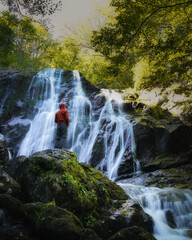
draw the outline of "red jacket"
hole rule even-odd
[[[68,112],[65,108],[65,104],[63,103],[61,103],[60,105],[60,109],[57,113],[56,111],[55,118],[55,124],[56,122],[58,126],[59,125],[62,123],[66,123],[66,124],[68,128],[69,122],[69,116]]]

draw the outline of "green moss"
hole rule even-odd
[[[106,207],[110,207],[113,199],[118,200],[127,199],[127,196],[120,187],[110,180],[101,172],[92,168],[88,165],[84,163],[79,164],[74,153],[62,150],[49,150],[52,151],[50,155],[41,155],[37,153],[30,157],[30,163],[31,165],[30,170],[34,177],[37,178],[37,191],[47,191],[47,196],[49,196],[48,202],[52,201],[54,195],[55,205],[65,208],[71,211],[90,226],[94,224],[94,219],[92,222],[91,218],[100,218],[100,213],[104,211]],[[45,194],[42,194],[42,201],[46,201],[44,199]],[[87,219],[88,215],[93,217]]]

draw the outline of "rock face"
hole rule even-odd
[[[165,120],[159,123],[159,125],[155,124],[148,119],[148,120],[145,118],[140,120],[142,122],[134,124],[133,128],[134,132],[136,147],[136,156],[141,162],[143,166],[148,165],[152,161],[153,161],[156,156],[163,154],[176,154],[190,150],[192,139],[192,127],[183,125],[181,122],[170,122],[169,120]]]
[[[2,164],[8,161],[9,157],[8,155],[8,151],[6,145],[5,139],[3,135],[1,133],[0,136],[0,164]]]
[[[6,194],[4,193],[10,194],[14,196],[19,196],[21,192],[21,189],[19,184],[14,180],[5,172],[4,173],[3,168],[1,165],[0,170],[0,194]]]
[[[128,240],[132,239],[137,240],[154,240],[156,239],[152,236],[146,231],[142,228],[140,228],[135,226],[133,227],[124,228],[119,231],[111,237],[110,236],[109,240]]]

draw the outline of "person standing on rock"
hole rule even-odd
[[[55,148],[62,148],[66,139],[67,133],[67,129],[69,125],[69,116],[68,112],[65,108],[65,104],[63,103],[60,104],[60,109],[55,115],[55,123],[57,123],[57,130],[56,135]]]

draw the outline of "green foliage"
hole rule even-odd
[[[192,13],[192,2],[179,0],[168,1],[162,0],[144,0],[140,1],[130,0],[112,0],[111,5],[115,8],[114,21],[107,23],[101,30],[93,31],[92,44],[95,49],[103,54],[106,58],[111,60],[111,66],[115,65],[117,77],[121,72],[122,65],[128,71],[132,70],[134,83],[137,89],[156,86],[161,86],[166,87],[174,82],[191,83],[191,58],[190,54],[191,50],[192,24],[191,11]],[[128,77],[122,82],[127,88],[130,84]],[[138,68],[140,72],[137,72]]]
[[[30,18],[26,17],[19,19],[14,15],[4,10],[0,16],[0,38],[1,42],[0,49],[0,66],[13,68],[21,70],[28,70],[26,71],[34,70],[34,71],[42,69],[48,65],[45,61],[46,57],[46,51],[52,47],[53,43],[49,35],[47,30],[42,25],[35,21],[32,21]]]

